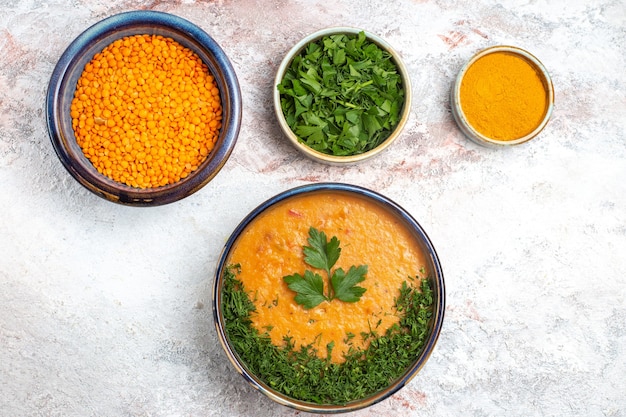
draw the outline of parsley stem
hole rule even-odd
[[[355,109],[356,109],[360,108],[358,106],[348,102],[344,101],[340,101],[339,103],[344,106],[347,107]]]
[[[373,80],[369,80],[367,81],[362,83],[358,83],[356,84],[352,87],[347,90],[347,92],[353,92],[355,93],[361,89],[369,85],[373,84]]]
[[[327,274],[327,282],[329,283],[328,288],[328,293],[327,300],[330,301],[334,299],[334,290],[332,285],[330,285],[332,276],[329,268],[326,270]]]

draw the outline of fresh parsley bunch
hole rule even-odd
[[[367,39],[362,30],[359,34],[339,34],[326,36],[307,45],[303,52],[294,58],[278,87],[282,110],[288,125],[301,141],[313,149],[326,154],[341,156],[361,154],[375,148],[385,140],[399,123],[405,98],[405,93],[401,77],[390,53]]]
[[[351,266],[347,273],[341,268],[331,270],[339,258],[341,251],[340,242],[334,235],[329,242],[325,233],[310,226],[308,242],[310,246],[303,246],[306,263],[314,268],[325,271],[329,281],[328,292],[324,291],[324,280],[321,275],[310,270],[306,270],[303,275],[297,273],[283,277],[284,281],[288,284],[288,288],[297,293],[294,301],[307,309],[312,309],[324,301],[330,301],[336,298],[345,302],[357,302],[367,289],[356,285],[364,280],[368,270],[367,265]]]

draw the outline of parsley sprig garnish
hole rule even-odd
[[[303,275],[296,273],[283,277],[284,281],[288,284],[288,288],[297,293],[294,301],[307,309],[312,309],[324,301],[331,301],[335,298],[345,302],[357,302],[367,289],[356,285],[364,280],[368,269],[367,265],[351,266],[347,273],[341,268],[331,270],[339,258],[341,251],[340,242],[335,235],[329,241],[325,233],[310,226],[308,242],[310,246],[303,247],[306,263],[310,266],[325,272],[329,282],[328,291],[324,291],[324,278],[318,273],[307,269]]]

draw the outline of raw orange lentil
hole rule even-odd
[[[150,188],[164,186],[181,180],[197,169],[215,146],[222,120],[222,108],[218,88],[207,67],[195,53],[172,39],[157,35],[135,35],[116,40],[97,54],[86,66],[78,81],[70,112],[77,141],[85,155],[99,172],[118,182],[137,188]]]

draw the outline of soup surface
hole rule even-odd
[[[366,348],[360,334],[374,331],[380,335],[399,320],[394,305],[402,283],[417,276],[421,278],[430,271],[425,271],[427,262],[417,240],[398,218],[378,204],[364,197],[341,192],[321,192],[291,198],[272,206],[254,220],[243,232],[233,246],[227,264],[240,264],[241,271],[238,277],[256,304],[256,311],[251,317],[254,326],[261,332],[267,331],[275,345],[283,346],[285,336],[290,336],[296,348],[311,344],[325,357],[328,343],[333,342],[332,361],[338,363],[344,360],[343,355],[351,348]],[[366,279],[357,285],[367,289],[359,301],[351,303],[338,300],[326,301],[311,309],[306,309],[294,301],[295,294],[283,280],[284,276],[311,270],[323,276],[326,288],[329,284],[324,271],[315,270],[304,262],[303,246],[307,246],[309,227],[325,232],[329,240],[335,235],[340,242],[341,254],[333,269],[341,267],[346,271],[352,266],[368,265]]]

